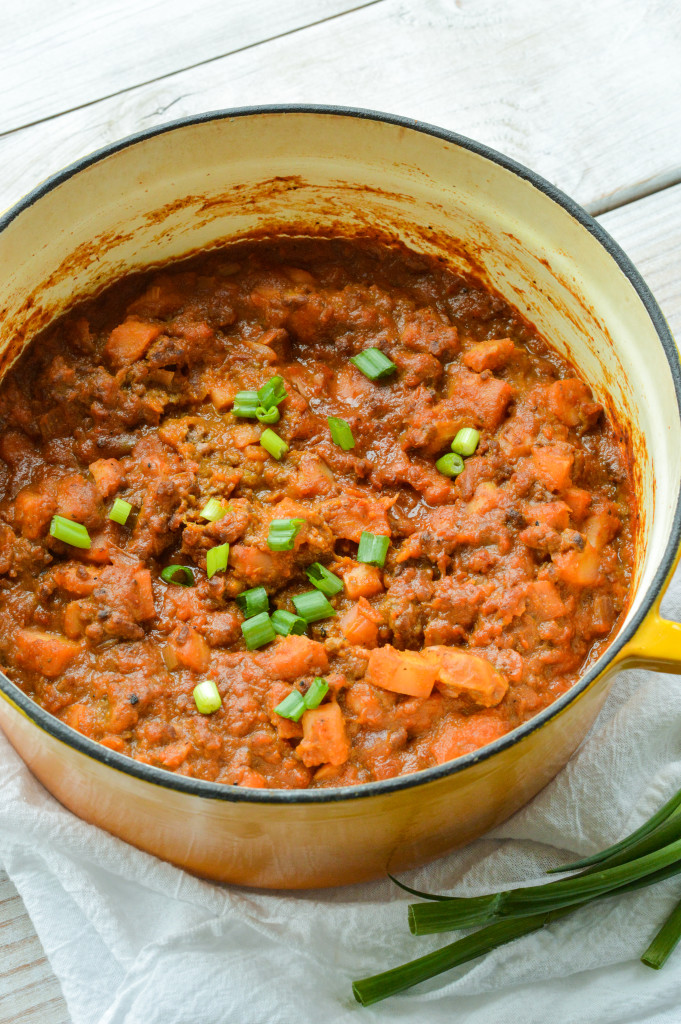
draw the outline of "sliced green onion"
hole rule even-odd
[[[314,622],[335,615],[335,611],[333,607],[319,590],[313,590],[293,597],[293,603],[299,615],[308,623]]]
[[[74,547],[85,549],[91,548],[91,542],[87,528],[81,524],[59,515],[54,515],[51,521],[49,533],[52,537]]]
[[[167,583],[187,587],[193,586],[195,581],[192,569],[190,567],[174,564],[166,567],[161,571],[161,578]]]
[[[681,903],[678,903],[661,927],[646,950],[640,958],[643,964],[657,970],[662,967],[678,943],[681,938]]]
[[[365,564],[369,564],[381,567],[384,565],[386,556],[390,542],[390,537],[383,535],[375,535],[369,532],[364,531],[361,535],[357,555],[357,561]]]
[[[207,551],[206,560],[206,565],[207,577],[210,579],[217,572],[227,570],[229,551],[230,547],[228,543],[224,543],[213,547]]]
[[[305,633],[307,626],[307,622],[299,616],[284,610],[277,609],[271,614],[271,620],[275,630],[279,634],[285,636],[292,634],[301,635]]]
[[[237,605],[247,619],[264,612],[268,612],[269,608],[269,599],[266,590],[262,587],[256,587],[243,592],[235,598]]]
[[[295,518],[293,519],[276,519],[271,521],[267,541],[268,547],[274,551],[286,551],[294,549],[295,538],[306,521],[301,518]]]
[[[219,709],[222,705],[222,701],[216,685],[213,680],[205,680],[196,685],[193,691],[194,700],[198,711],[202,714],[208,715]]]
[[[333,441],[345,451],[354,448],[355,442],[350,426],[345,420],[331,416],[327,417],[331,435]]]
[[[241,627],[245,642],[249,650],[254,650],[275,639],[276,634],[268,613],[264,611],[248,619],[242,623]]]
[[[298,722],[307,708],[305,702],[299,691],[294,690],[275,707],[274,712],[282,717]]]
[[[325,679],[319,677],[315,677],[307,692],[304,696],[305,707],[310,710],[317,708],[328,692],[329,686]]]
[[[227,511],[220,501],[211,497],[200,513],[201,517],[210,522],[215,522],[220,520],[226,515]]]
[[[241,391],[236,394],[232,410],[232,413],[236,416],[248,418],[256,418],[256,411],[259,404],[258,391]]]
[[[365,350],[350,358],[350,362],[354,364],[367,378],[373,381],[386,378],[391,375],[396,371],[397,367],[380,349],[371,348]]]
[[[257,391],[260,406],[267,410],[277,406],[287,397],[287,394],[283,378],[279,376],[275,376]]]
[[[108,518],[113,521],[121,525],[125,524],[132,510],[132,505],[128,502],[120,498],[116,498],[110,510]]]
[[[343,581],[329,570],[319,563],[315,562],[305,570],[307,577],[312,584],[327,597],[331,597],[343,590],[344,586]]]
[[[289,449],[288,444],[273,431],[268,427],[263,432],[260,438],[260,445],[274,458],[279,461]]]
[[[475,451],[480,439],[480,432],[474,428],[466,427],[459,430],[451,444],[451,451],[462,456],[471,456]]]
[[[271,408],[267,409],[262,406],[258,406],[256,410],[256,417],[261,422],[269,424],[276,423],[280,418],[280,413],[276,406],[272,406]]]
[[[457,477],[464,469],[464,463],[462,457],[456,453],[448,453],[437,460],[435,465],[437,470],[446,476],[451,477]]]

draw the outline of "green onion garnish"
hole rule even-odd
[[[390,537],[383,535],[375,535],[369,532],[363,531],[360,539],[357,556],[357,561],[362,563],[369,564],[381,567],[384,565],[386,556],[390,542]]]
[[[268,612],[269,608],[269,599],[266,590],[262,587],[256,587],[243,592],[235,598],[237,605],[247,619],[264,612]]]
[[[315,677],[307,692],[304,696],[305,707],[310,710],[317,708],[321,703],[324,697],[328,692],[329,686],[325,679],[319,677]]]
[[[306,709],[306,705],[302,696],[298,690],[294,690],[274,708],[275,713],[283,717],[297,722],[302,716]]]
[[[397,367],[380,349],[371,348],[365,350],[350,358],[350,362],[354,364],[367,378],[373,381],[386,378],[391,375],[396,371]]]
[[[222,705],[222,701],[216,685],[213,680],[204,680],[195,687],[193,691],[194,700],[198,711],[202,714],[208,715],[219,709]]]
[[[313,590],[293,597],[293,603],[299,615],[308,623],[314,622],[335,615],[335,611],[333,607],[319,590]]]
[[[264,611],[248,619],[242,623],[241,627],[245,642],[249,650],[254,650],[275,639],[276,634],[270,618],[267,612]]]
[[[54,515],[51,521],[49,533],[52,537],[74,547],[85,549],[91,548],[91,542],[87,528],[81,524],[59,515]]]
[[[167,583],[187,587],[193,586],[195,581],[192,569],[186,566],[173,564],[164,568],[161,572],[161,578]]]
[[[258,391],[241,391],[236,394],[232,410],[232,413],[236,416],[248,418],[256,418],[257,408],[259,404]]]
[[[355,442],[350,426],[345,420],[331,416],[327,417],[331,435],[333,441],[345,451],[354,448]]]
[[[108,518],[113,521],[121,525],[125,524],[129,516],[133,506],[128,502],[120,498],[116,498],[110,510]]]
[[[277,406],[286,398],[287,394],[283,378],[279,376],[275,376],[257,391],[260,406],[267,410]]]
[[[273,431],[268,427],[263,432],[260,438],[260,445],[274,458],[279,461],[289,449],[288,444]]]
[[[274,551],[287,551],[293,549],[296,536],[306,521],[301,518],[295,518],[293,519],[276,519],[271,521],[267,541],[268,547]]]
[[[312,584],[327,597],[331,597],[343,590],[344,586],[343,581],[329,570],[319,563],[315,562],[305,570],[307,577]]]
[[[280,413],[276,406],[272,406],[271,408],[267,409],[262,406],[258,406],[256,410],[256,417],[261,422],[269,424],[276,423],[280,418]]]
[[[459,430],[451,444],[451,451],[462,456],[471,456],[475,451],[480,439],[480,432],[474,428],[466,427]]]
[[[665,921],[641,957],[641,961],[647,966],[657,970],[662,967],[681,938],[681,903],[678,903],[672,912]]]
[[[223,505],[215,498],[210,498],[200,513],[201,517],[210,522],[218,521],[224,517],[227,511]]]
[[[448,477],[456,477],[464,470],[464,463],[462,457],[457,453],[448,453],[437,460],[435,465],[437,470]]]
[[[230,545],[227,543],[212,547],[207,551],[206,560],[206,565],[207,577],[210,579],[217,572],[227,570],[229,551]]]
[[[307,622],[299,616],[284,610],[276,609],[271,616],[271,620],[275,630],[279,634],[285,636],[292,634],[301,635],[305,633],[307,626]]]

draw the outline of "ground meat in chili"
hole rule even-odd
[[[627,450],[618,429],[576,373],[505,300],[432,259],[374,241],[285,238],[239,244],[150,274],[123,279],[51,326],[13,368],[0,387],[0,657],[7,674],[44,708],[85,735],[140,761],[193,777],[252,787],[304,788],[364,783],[438,765],[498,738],[554,701],[605,648],[626,606],[632,567],[635,516]],[[305,569],[318,562],[343,581],[342,591],[329,597],[336,614],[251,651],[244,641],[238,595],[249,588],[265,587],[270,608],[296,612],[293,599],[312,588]],[[279,461],[258,443],[265,424],[231,413],[236,392],[260,389],[274,374],[283,377],[286,392],[274,430],[289,448]],[[462,427],[479,430],[480,441],[455,480],[434,467]],[[304,696],[317,676],[329,684],[321,703],[294,721],[274,710],[294,689]],[[380,349],[397,367],[386,379],[369,380],[349,359],[367,348]],[[86,526],[92,546],[79,550],[49,535],[55,514]],[[356,559],[362,532],[391,539],[383,567]],[[299,520],[292,550],[272,551],[268,544],[270,523],[278,518]],[[192,689],[205,679],[215,680],[222,704],[213,714],[198,713]],[[346,450],[332,440],[327,417],[345,419],[356,443]],[[207,550],[230,544],[228,569],[206,576]],[[164,582],[160,572],[171,563],[190,567],[191,587]],[[107,518],[116,497],[133,506],[124,526]],[[200,515],[210,497],[218,498],[226,514],[212,523]]]

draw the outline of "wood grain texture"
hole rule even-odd
[[[45,956],[41,945],[19,895],[5,873],[0,868],[0,1024],[70,1024],[70,1018],[58,983]]]
[[[630,256],[651,289],[663,312],[677,344],[681,344],[681,276],[678,269],[678,255],[681,250],[681,184],[659,192],[653,195],[606,214],[599,218],[600,222]]]
[[[174,75],[0,138],[0,208],[7,206],[42,179],[82,155],[130,133],[186,115],[217,108],[272,102],[349,104],[386,110],[439,124],[492,145],[537,170],[595,212],[676,181],[681,173],[681,17],[675,0],[553,0],[516,0],[511,4],[488,0],[386,0],[379,4]]]
[[[220,0],[200,0],[193,6],[182,0],[74,0],[55,4],[39,0],[24,0],[15,4],[3,4],[0,15],[0,132],[7,132],[172,73],[220,57],[362,5],[362,0]]]

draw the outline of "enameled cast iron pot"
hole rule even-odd
[[[517,810],[561,769],[593,723],[618,669],[639,664],[673,672],[681,670],[681,625],[661,619],[658,606],[678,556],[680,530],[681,372],[677,350],[657,305],[633,265],[609,236],[577,205],[536,174],[481,145],[438,128],[374,112],[336,108],[259,107],[206,114],[136,135],[86,158],[37,188],[0,221],[0,371],[5,369],[42,326],[72,303],[120,274],[258,231],[362,233],[380,231],[484,276],[578,366],[600,400],[613,409],[632,437],[640,514],[634,590],[630,609],[617,637],[572,690],[531,721],[479,751],[420,773],[361,786],[317,791],[250,790],[189,779],[142,764],[98,745],[46,713],[0,674],[0,725],[34,774],[64,804],[81,817],[150,852],[210,878],[262,887],[311,887],[348,883],[413,866],[473,839]]]

